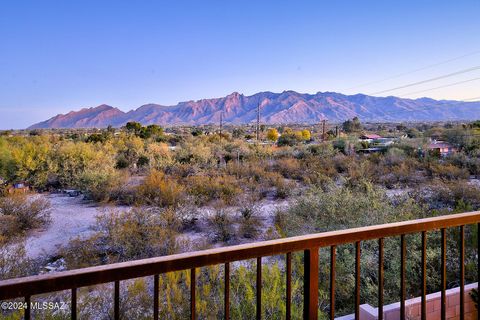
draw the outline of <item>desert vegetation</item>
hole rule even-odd
[[[480,208],[480,122],[429,124],[361,124],[357,118],[324,132],[321,127],[300,125],[262,127],[259,133],[260,141],[255,141],[256,133],[251,126],[226,126],[221,133],[213,126],[165,128],[129,123],[124,127],[95,130],[47,130],[3,132],[0,137],[0,178],[2,185],[0,200],[0,280],[42,272],[46,261],[61,260],[68,269],[139,259],[219,246],[469,211]],[[41,194],[67,191],[80,195],[85,201],[104,208],[88,236],[69,239],[55,255],[31,260],[25,253],[24,242],[34,230],[49,228],[51,207]],[[232,265],[232,318],[251,319],[255,312],[255,266],[248,261]],[[182,319],[188,314],[189,273],[179,272],[161,276],[161,318]],[[284,257],[272,257],[264,261],[264,316],[275,320],[284,314],[285,271]],[[202,268],[198,277],[197,308],[201,318],[219,318],[223,311],[222,267]],[[352,310],[354,246],[345,245],[338,248],[337,314],[349,314]],[[122,288],[123,312],[133,319],[149,319],[152,284],[147,278],[127,282]],[[112,311],[108,285],[80,290],[79,307],[81,318],[107,318]],[[362,246],[362,300],[375,306],[378,277],[376,270],[377,243],[365,242]],[[387,239],[385,243],[385,271],[386,303],[399,301],[399,264],[398,239]],[[428,239],[428,288],[431,293],[440,289],[440,235],[432,232]],[[420,237],[409,235],[408,296],[416,296],[421,292],[416,279],[420,265]],[[474,281],[476,273],[476,229],[467,228],[466,276],[468,281]],[[294,315],[301,315],[303,270],[300,252],[294,255]],[[456,286],[459,254],[457,250],[458,232],[452,229],[449,233],[449,287]],[[321,264],[320,304],[322,316],[328,312],[328,265]],[[378,147],[375,142],[359,139],[367,131],[391,138],[392,143]],[[435,140],[442,140],[454,147],[454,151],[443,155],[428,147]],[[52,314],[52,318],[69,318],[66,311]],[[321,256],[327,258],[328,252],[321,249]],[[94,317],[92,311],[96,308],[100,310]]]

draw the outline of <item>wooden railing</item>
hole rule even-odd
[[[441,230],[441,309],[442,319],[446,319],[446,229],[456,227],[460,228],[460,319],[463,319],[465,274],[464,260],[465,256],[465,225],[476,224],[480,232],[480,212],[472,212],[431,218],[308,235],[180,254],[87,268],[49,274],[0,281],[0,300],[5,300],[23,297],[28,304],[32,296],[56,291],[71,290],[71,318],[76,319],[77,288],[114,282],[114,319],[120,319],[120,281],[139,277],[154,276],[154,294],[152,303],[154,319],[158,319],[159,309],[159,274],[175,271],[190,270],[191,274],[190,297],[190,309],[191,319],[195,319],[195,282],[196,268],[212,265],[225,264],[225,290],[224,294],[225,308],[224,312],[225,318],[229,320],[230,290],[230,262],[256,258],[257,262],[256,293],[256,318],[260,319],[262,306],[261,295],[262,271],[261,267],[262,257],[286,254],[286,318],[291,319],[291,266],[292,252],[304,251],[304,319],[318,319],[319,248],[330,247],[330,318],[334,319],[335,301],[335,275],[336,245],[355,243],[355,289],[352,293],[355,297],[355,318],[359,320],[360,304],[360,272],[361,242],[368,240],[379,240],[379,250],[378,319],[383,319],[383,266],[384,238],[400,236],[401,242],[399,253],[401,260],[400,276],[401,280],[401,319],[405,319],[406,279],[405,275],[406,251],[405,234],[422,233],[421,318],[426,320],[426,265],[427,231]],[[30,319],[30,309],[25,311],[25,319]],[[478,241],[480,245],[480,235]]]

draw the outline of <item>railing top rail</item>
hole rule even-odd
[[[395,236],[406,234],[472,224],[480,222],[480,211],[458,214],[379,225],[341,230],[280,239],[205,250],[112,264],[49,274],[25,277],[0,281],[0,300],[9,299],[94,285],[176,271],[213,265],[265,256],[270,256],[304,250],[308,248],[324,247]]]

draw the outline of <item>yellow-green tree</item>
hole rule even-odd
[[[309,130],[305,129],[301,131],[302,139],[306,141],[310,140],[311,138],[311,134]]]
[[[277,141],[278,137],[279,137],[279,133],[278,133],[277,129],[273,128],[270,128],[267,132],[267,139],[273,142]]]

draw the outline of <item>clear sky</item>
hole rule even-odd
[[[350,94],[361,92],[367,94],[450,73],[480,65],[480,54],[474,54],[440,65],[393,79],[361,87],[359,85],[393,76],[480,50],[480,0],[464,0],[330,1],[224,1],[86,1],[12,1],[0,1],[0,128],[22,128],[60,113],[106,103],[126,111],[147,103],[174,104],[181,101],[224,96],[234,91],[249,95],[261,91],[295,90],[301,92],[335,91]],[[407,96],[412,98],[426,96],[441,99],[466,99],[480,96],[480,81],[472,81],[450,87]],[[422,85],[379,95],[400,95],[480,77],[480,70],[473,71]]]

